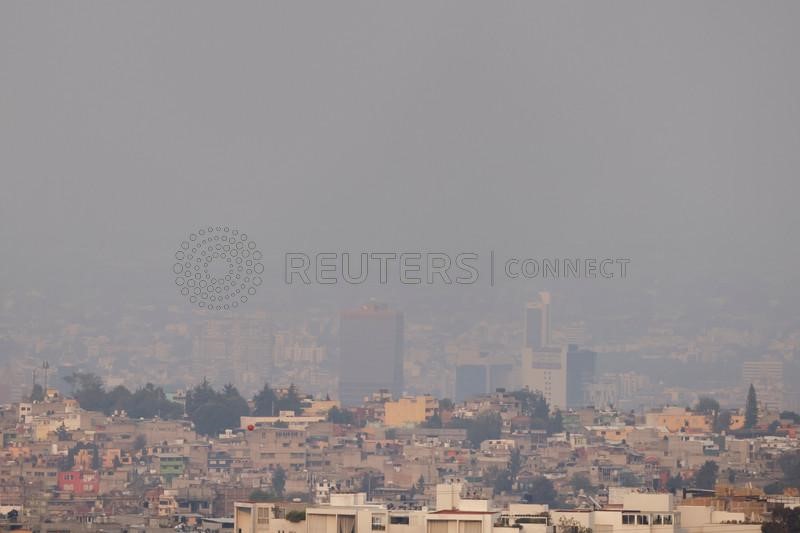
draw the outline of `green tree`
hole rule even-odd
[[[499,413],[491,412],[486,412],[479,415],[473,420],[466,420],[467,437],[473,447],[478,448],[483,441],[487,440],[496,439],[500,437],[502,426],[502,420]]]
[[[225,429],[229,429],[238,426],[231,414],[223,403],[217,400],[198,406],[191,418],[195,426],[195,430],[202,435],[213,436],[223,433]]]
[[[277,466],[272,475],[272,487],[274,492],[278,497],[282,497],[284,493],[286,482],[286,473],[281,466]]]
[[[778,481],[765,485],[763,488],[765,494],[770,495],[779,495],[784,493],[786,486],[783,482]]]
[[[166,419],[179,418],[184,413],[180,404],[168,400],[162,388],[149,383],[132,394],[125,386],[117,386],[109,392],[105,391],[102,381],[98,376],[92,373],[75,372],[64,379],[72,386],[73,394],[83,409],[102,412],[109,415],[116,411],[126,411],[132,418],[152,418],[157,416]]]
[[[500,469],[494,466],[487,470],[484,477],[487,483],[493,487],[495,493],[498,494],[511,491],[513,486],[511,475],[508,469]]]
[[[56,433],[58,441],[70,441],[70,434],[62,421],[62,424],[57,428]]]
[[[187,392],[185,402],[187,415],[193,420],[198,409],[211,403],[217,398],[217,394],[206,378],[204,378],[202,382]]]
[[[782,471],[784,476],[784,481],[790,485],[795,486],[800,486],[800,452],[798,451],[784,453],[778,460],[778,465]]]
[[[795,533],[800,532],[800,508],[791,509],[784,507],[778,507],[773,510],[770,521],[763,523],[761,529],[762,533]]]
[[[424,478],[421,474],[418,480],[417,479],[416,488],[417,492],[422,493],[424,492],[425,486],[425,480]]]
[[[543,476],[540,476],[533,479],[529,488],[523,497],[526,503],[546,504],[551,505],[555,503],[557,497],[557,493],[551,481]]]
[[[349,410],[345,409],[341,409],[335,406],[328,411],[327,420],[335,424],[350,425],[354,424],[355,420],[354,414]]]
[[[92,456],[92,462],[91,466],[93,470],[99,470],[100,466],[100,457],[97,445],[95,443],[79,442],[76,445],[68,450],[66,457],[62,458],[61,465],[61,471],[68,471],[75,467],[75,457],[80,450],[88,450]]]
[[[593,486],[589,477],[582,473],[575,473],[570,480],[570,484],[575,492],[578,493],[582,491],[586,494],[594,494],[596,491],[595,487]]]
[[[221,397],[226,406],[236,417],[236,426],[238,426],[240,417],[249,415],[250,410],[249,405],[234,385],[229,383],[223,387]]]
[[[431,417],[421,424],[422,427],[427,428],[442,428],[443,424],[442,425],[442,420],[438,410],[431,416]]]
[[[520,403],[520,409],[523,415],[530,419],[530,429],[548,429],[550,424],[550,418],[549,407],[542,393],[538,391],[532,391],[527,388],[520,390],[509,393]]]
[[[756,426],[758,419],[758,408],[756,392],[753,384],[750,384],[745,407],[745,421],[744,426],[746,429],[750,429]]]
[[[107,396],[105,392],[101,378],[94,373],[74,372],[63,379],[71,385],[74,397],[79,403],[81,408],[92,411],[107,412],[109,407]]]
[[[266,502],[273,501],[276,497],[271,493],[261,489],[255,489],[250,493],[249,498],[251,501],[258,502]]]
[[[729,410],[725,409],[725,410],[720,411],[714,422],[714,432],[719,433],[729,430],[732,420],[732,416]]]
[[[592,533],[592,528],[583,526],[574,518],[568,518],[564,516],[561,516],[558,523],[557,531],[560,533],[562,532],[567,533]]]
[[[522,467],[522,462],[523,462],[520,450],[515,447],[510,454],[508,468],[511,478],[512,483],[516,481],[518,475]]]
[[[165,393],[161,387],[157,387],[151,383],[147,383],[145,386],[140,388],[133,394],[127,393],[127,389],[119,390],[119,387],[113,390],[110,396],[116,396],[116,400],[110,403],[119,403],[122,408],[133,418],[150,418],[159,417],[163,419],[171,419],[178,418],[183,414],[183,409],[181,405],[175,402],[168,400]]]
[[[626,487],[636,487],[641,485],[640,479],[632,472],[627,470],[620,473],[619,478],[619,482],[621,486]]]
[[[262,389],[253,397],[254,407],[254,416],[273,416],[278,414],[277,409],[277,397],[274,390],[270,387],[268,383],[265,383]]]
[[[138,434],[134,439],[132,446],[133,451],[139,451],[145,448],[147,444],[147,440],[145,434]]]
[[[670,492],[675,492],[685,487],[685,481],[681,476],[677,475],[678,476],[671,476],[667,482],[666,487]]]
[[[132,397],[132,393],[125,386],[119,385],[110,391],[107,396],[110,412],[117,411],[126,411],[131,416],[128,410],[130,407]]]
[[[715,399],[708,396],[701,396],[698,400],[693,409],[693,411],[698,413],[710,415],[716,415],[720,411],[720,407],[719,403]]]
[[[32,388],[31,392],[28,398],[30,402],[39,402],[44,401],[44,390],[41,384],[35,383]]]
[[[293,523],[298,523],[304,521],[306,518],[306,510],[291,510],[286,513],[286,520]]]
[[[553,416],[548,421],[547,431],[550,435],[563,432],[563,418],[560,410],[556,410]]]
[[[718,424],[718,420],[720,413],[720,406],[717,400],[708,396],[701,396],[692,411],[712,417],[712,426],[716,432]]]
[[[719,470],[719,467],[717,463],[713,461],[706,461],[695,474],[694,479],[694,486],[701,489],[712,489],[716,486],[716,481]]]
[[[277,407],[278,411],[293,411],[297,414],[300,414],[302,410],[302,401],[297,388],[294,384],[291,384],[286,393],[277,400]]]
[[[240,426],[240,417],[249,413],[249,407],[235,386],[228,384],[218,394],[205,378],[201,383],[187,393],[187,413],[194,424],[197,432],[204,435],[214,435],[222,433],[226,429],[232,429]]]

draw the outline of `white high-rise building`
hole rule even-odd
[[[549,292],[539,292],[540,300],[537,302],[530,302],[526,304],[524,326],[524,339],[523,346],[526,348],[538,349],[548,346],[550,342],[551,323],[550,312],[551,297]]]
[[[565,409],[567,405],[567,375],[566,368],[567,346],[562,347],[546,347],[535,350],[531,348],[524,348],[522,356],[522,369],[523,385],[532,390],[537,390],[541,392],[551,408]]]

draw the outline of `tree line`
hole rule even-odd
[[[293,383],[284,391],[275,390],[267,383],[252,398],[252,407],[235,386],[229,383],[217,390],[206,379],[187,391],[184,405],[169,399],[162,387],[149,383],[132,392],[122,384],[106,391],[101,378],[93,373],[75,372],[63,379],[72,387],[72,393],[82,408],[110,415],[116,412],[126,412],[130,418],[146,418],[177,419],[185,417],[194,423],[196,431],[203,435],[217,435],[227,429],[239,427],[241,416],[276,416],[282,411],[291,411],[299,415],[303,409],[301,393]],[[563,432],[563,421],[560,411],[551,412],[541,392],[524,389],[509,393],[520,403],[521,413],[529,420],[528,429],[546,430],[548,434]],[[444,425],[451,428],[466,429],[469,443],[478,448],[484,440],[499,438],[502,430],[502,421],[499,413],[486,412],[472,419],[454,418]],[[333,407],[328,414],[328,421],[340,424],[357,424],[353,411]],[[430,427],[442,427],[441,417],[439,412],[425,424]],[[453,410],[453,402],[444,398],[440,403],[440,410]]]
[[[75,372],[63,379],[72,387],[72,394],[84,409],[101,412],[108,415],[125,411],[130,418],[146,418],[177,419],[185,417],[194,423],[196,431],[203,435],[216,435],[227,429],[239,427],[241,416],[275,416],[281,411],[292,411],[299,414],[302,409],[302,399],[296,386],[292,385],[282,394],[266,384],[253,398],[253,409],[233,384],[226,384],[218,391],[205,379],[186,393],[185,406],[169,399],[162,387],[149,383],[133,391],[122,385],[106,390],[101,378],[95,374],[86,372]]]

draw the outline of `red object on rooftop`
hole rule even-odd
[[[252,424],[249,424],[247,427],[247,428],[249,431],[253,431],[255,428],[256,427]]]

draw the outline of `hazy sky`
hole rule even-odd
[[[91,278],[163,266],[167,285],[173,250],[190,231],[210,223],[240,226],[278,259],[288,250],[498,249],[521,255],[628,255],[641,270],[677,271],[692,263],[702,270],[779,276],[800,266],[797,236],[800,151],[800,5],[796,2],[297,2],[8,2],[0,5],[0,289],[36,284],[33,274],[67,285],[75,268]]]

